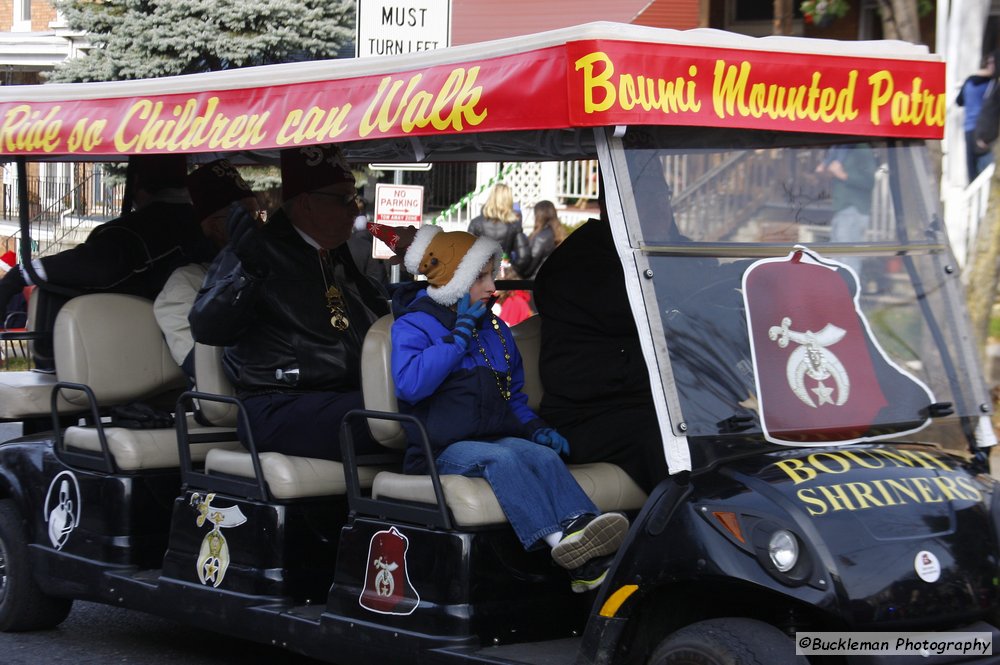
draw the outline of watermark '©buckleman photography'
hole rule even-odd
[[[993,655],[992,635],[988,632],[796,632],[795,637],[796,655],[914,655],[918,656],[941,655]]]

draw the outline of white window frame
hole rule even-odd
[[[31,12],[31,0],[13,0],[12,25],[11,30],[14,32],[30,32],[32,29]]]

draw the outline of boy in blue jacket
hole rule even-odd
[[[392,370],[401,411],[417,416],[425,426],[439,473],[486,478],[522,545],[527,549],[549,545],[554,562],[570,571],[572,590],[580,593],[597,587],[603,580],[613,554],[621,544],[628,529],[628,519],[617,513],[601,514],[569,472],[559,455],[568,455],[569,443],[530,409],[522,389],[524,381],[522,361],[509,328],[487,310],[502,255],[497,241],[463,232],[443,232],[438,226],[422,226],[405,255],[405,265],[412,274],[426,276],[426,281],[411,282],[397,290],[393,299]],[[408,431],[410,442],[405,453],[404,470],[408,473],[426,473],[428,463],[414,431]]]

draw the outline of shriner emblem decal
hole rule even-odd
[[[844,366],[834,353],[827,348],[842,340],[847,332],[838,326],[828,323],[818,332],[809,331],[798,332],[791,329],[792,322],[789,317],[783,317],[780,326],[771,326],[767,336],[781,348],[786,348],[790,342],[800,345],[789,356],[786,366],[786,375],[789,387],[802,402],[815,409],[824,404],[840,406],[846,402],[850,393],[850,379]],[[806,386],[807,376],[817,384],[811,387]],[[827,386],[824,381],[834,381],[834,386]],[[810,392],[815,394],[818,401],[814,402]]]

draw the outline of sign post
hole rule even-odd
[[[419,228],[423,218],[423,201],[424,187],[417,185],[407,185],[383,183],[377,183],[375,190],[374,223],[393,226],[407,226],[412,225]],[[373,259],[389,259],[395,254],[383,243],[376,239],[373,245]]]
[[[451,38],[451,0],[357,0],[357,14],[356,57],[404,54],[449,47]],[[410,224],[420,227],[423,210],[423,187],[402,185],[402,170],[396,169],[394,173],[394,184],[376,184],[375,222],[403,226]],[[394,255],[382,242],[373,242],[373,259],[390,259]],[[398,201],[416,202],[416,207],[406,206],[404,212],[399,212],[399,207],[385,202]],[[399,281],[399,265],[392,265],[391,281]]]

